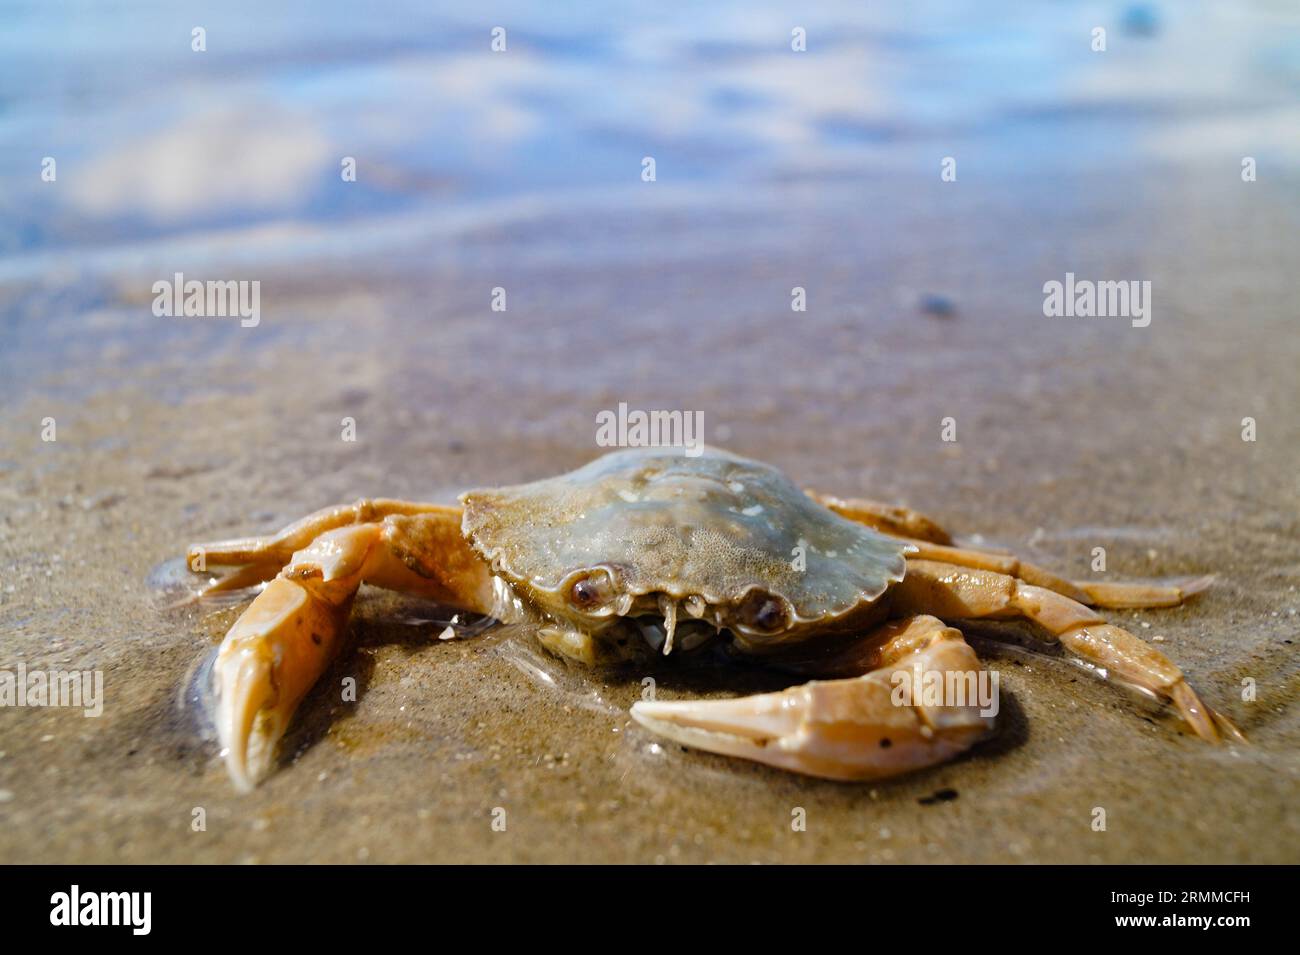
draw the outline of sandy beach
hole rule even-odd
[[[29,104],[10,116],[2,137],[29,145],[23,167],[3,159],[5,238],[0,248],[0,668],[102,670],[103,715],[53,708],[0,708],[0,862],[1300,862],[1300,664],[1300,430],[1298,49],[1276,6],[1251,4],[1226,23],[1161,6],[1154,36],[1125,33],[1115,4],[1109,51],[1089,52],[1090,8],[1007,4],[1003,48],[981,47],[966,14],[819,14],[806,55],[789,52],[790,15],[773,6],[704,23],[531,21],[521,9],[506,63],[489,60],[487,26],[452,16],[413,28],[397,14],[357,36],[234,31],[245,8],[210,26],[207,59],[190,66],[188,19],[176,18],[178,53],[142,54],[132,74],[98,90],[108,51],[64,53],[14,89],[17,103],[51,77],[65,122],[45,145]],[[1176,581],[1217,574],[1211,590],[1178,609],[1113,612],[1114,621],[1160,646],[1249,737],[1250,746],[1208,746],[1182,730],[1163,707],[1093,677],[1012,625],[962,627],[1004,691],[997,736],[949,764],[874,785],[829,783],[662,744],[628,719],[641,674],[582,671],[547,655],[523,627],[441,642],[447,610],[366,587],[355,604],[351,645],[300,709],[280,771],[249,796],[234,793],[185,691],[243,605],[159,610],[149,575],[193,541],[267,532],[322,506],[378,495],[452,503],[461,489],[538,479],[592,459],[597,414],[618,406],[698,410],[708,442],[776,464],[803,486],[906,503],[937,517],[963,541],[1004,548],[1075,579]],[[154,314],[152,284],[174,276],[260,281],[260,322]],[[1045,316],[1043,284],[1079,278],[1150,281],[1150,320]],[[782,684],[763,674],[664,667],[657,677],[663,698],[730,695]],[[41,184],[33,158],[62,155],[57,182]],[[339,157],[358,156],[356,184],[339,179]],[[359,699],[343,703],[334,688],[351,676]],[[941,158],[957,157],[957,180],[940,179]],[[1219,43],[1211,66],[1196,51],[1211,36]],[[657,180],[642,181],[643,156],[657,158]],[[1257,158],[1258,178],[1242,180],[1242,156]],[[793,287],[806,290],[807,311],[791,311]],[[157,77],[190,68],[169,92]]]

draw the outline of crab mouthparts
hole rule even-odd
[[[666,635],[662,652],[666,656],[670,654],[673,646],[677,620],[677,603],[666,595],[660,595],[659,604],[663,617],[663,624]]]
[[[675,601],[662,595],[659,599],[659,613],[628,618],[628,622],[634,626],[647,645],[654,651],[667,656],[675,650],[682,652],[693,650],[716,636],[719,631],[713,624],[705,620],[681,619],[681,611]]]

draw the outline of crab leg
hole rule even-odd
[[[1169,586],[1132,583],[1090,582],[1075,582],[1074,586],[1084,593],[1085,598],[1081,602],[1094,607],[1112,609],[1160,608],[1176,606],[1207,589],[1213,584],[1215,578],[1213,574],[1203,576],[1180,586]]]
[[[953,675],[966,685],[980,672],[979,662],[959,632],[931,616],[918,616],[889,623],[864,638],[876,652],[863,655],[864,664],[879,666],[855,678],[811,682],[779,692],[726,700],[655,702],[637,702],[631,715],[644,727],[681,744],[823,778],[849,781],[883,778],[945,761],[980,740],[992,727],[994,719],[969,700],[931,700],[922,693],[899,693],[915,672]]]
[[[945,545],[951,543],[951,536],[935,521],[921,513],[901,505],[892,505],[861,498],[841,498],[812,490],[805,490],[806,494],[821,505],[847,519],[864,524],[887,534]]]
[[[325,532],[343,526],[377,521],[391,515],[445,514],[460,519],[460,508],[390,499],[360,499],[352,504],[322,509],[289,525],[274,535],[234,539],[190,545],[187,551],[187,561],[192,568],[197,560],[214,567],[235,566],[238,570],[206,588],[205,593],[242,589],[273,578],[292,556]]]
[[[990,571],[1022,579],[1028,583],[1049,589],[1087,605],[1111,609],[1169,607],[1178,605],[1211,585],[1214,576],[1204,576],[1182,586],[1095,582],[1071,582],[1035,565],[1004,552],[952,546],[949,534],[928,518],[910,509],[859,499],[842,499],[808,490],[809,497],[844,517],[905,541],[915,548],[912,557]]]
[[[1037,566],[1021,560],[1013,555],[941,545],[919,540],[908,540],[917,549],[908,557],[939,561],[977,569],[986,570],[1018,578],[1035,585],[1047,588],[1081,602],[1086,602],[1088,596],[1075,585]]]
[[[412,516],[390,515],[381,522],[361,523],[326,530],[297,552],[236,621],[218,649],[213,674],[216,703],[215,722],[227,769],[236,787],[247,792],[270,770],[277,746],[300,702],[341,649],[351,603],[361,582],[424,596],[470,611],[488,612],[493,594],[488,570],[461,537],[459,510],[448,508]],[[240,552],[255,557],[256,550]]]
[[[1176,606],[1208,588],[1214,581],[1213,575],[1206,575],[1181,586],[1157,585],[1136,583],[1070,582],[1042,568],[1009,554],[934,544],[926,541],[908,539],[915,549],[910,558],[935,561],[1017,577],[1027,583],[1048,589],[1088,606],[1112,609],[1154,608]]]
[[[1022,618],[1030,620],[1073,653],[1099,667],[1108,676],[1114,676],[1138,686],[1167,701],[1172,701],[1191,728],[1204,739],[1216,742],[1223,736],[1239,740],[1245,739],[1231,722],[1202,703],[1177,666],[1160,652],[1124,629],[1109,624],[1085,605],[1053,591],[1004,574],[926,560],[909,560],[906,576],[893,593],[893,612],[909,613],[928,612],[947,620],[981,618]]]

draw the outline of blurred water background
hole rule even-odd
[[[613,207],[659,202],[697,211],[710,204],[753,203],[796,185],[889,180],[897,203],[932,207],[939,156],[960,155],[961,181],[979,189],[1006,175],[1027,185],[1060,179],[1078,165],[1105,165],[1117,181],[1142,164],[1225,164],[1256,154],[1270,174],[1292,167],[1300,153],[1300,30],[1294,3],[937,2],[920,4],[828,4],[796,11],[783,4],[722,2],[663,10],[648,4],[415,3],[293,2],[277,3],[9,2],[0,34],[0,278],[9,283],[177,259],[247,264],[309,256],[347,259],[400,253],[422,238],[579,208],[594,221],[581,255],[637,255],[600,235],[599,214]],[[650,189],[638,176],[643,156],[656,156],[659,181]],[[58,183],[43,182],[38,172],[45,155],[58,160]],[[357,182],[341,182],[340,159],[357,158]],[[494,25],[508,31],[504,54],[489,49]],[[793,28],[806,30],[808,53],[791,52]],[[1092,51],[1091,29],[1108,29],[1106,52]],[[206,53],[191,50],[191,29],[206,29]],[[536,255],[574,255],[578,249],[534,249]]]
[[[1300,9],[1293,0],[1225,2],[638,3],[4,2],[0,19],[0,661],[103,667],[110,701],[102,721],[51,710],[0,713],[0,811],[6,860],[449,860],[1293,861],[1297,852],[1296,588],[1300,581],[1300,335]],[[639,683],[557,672],[548,691],[527,674],[553,664],[514,640],[441,642],[372,593],[357,602],[354,652],[333,676],[363,672],[363,704],[343,714],[323,690],[305,703],[289,766],[254,796],[239,800],[172,706],[194,663],[233,621],[233,611],[163,618],[145,600],[148,570],[192,541],[268,530],[324,505],[374,494],[445,500],[467,486],[537,479],[593,457],[595,413],[619,404],[701,411],[709,441],[772,461],[807,486],[907,502],[934,514],[965,539],[1005,546],[1067,575],[1086,575],[1099,545],[1115,578],[1174,579],[1215,572],[1220,584],[1190,607],[1131,615],[1256,742],[1241,752],[1200,746],[1115,689],[1085,681],[1066,662],[972,635],[1009,695],[1000,739],[964,760],[876,788],[840,787],[661,748],[622,724]],[[1045,318],[1042,285],[1065,276],[1153,282],[1153,322]],[[188,279],[261,281],[261,323],[154,316],[152,284],[180,272]],[[201,802],[221,821],[201,844],[189,837],[188,811]],[[490,836],[482,812],[509,799],[512,838]],[[1087,825],[1094,805],[1111,807],[1112,832],[1100,839]],[[789,806],[810,806],[810,832],[791,840]],[[1236,701],[1246,677],[1262,688],[1258,705]],[[962,794],[937,806],[922,800],[941,786]],[[939,440],[944,418],[956,418],[958,442]],[[664,675],[666,694],[703,691]],[[807,312],[791,312],[793,287],[807,290]],[[1244,417],[1258,421],[1258,442],[1241,441]],[[46,418],[58,420],[58,442],[40,440]],[[496,287],[509,294],[506,313],[489,309]],[[507,51],[490,50],[495,26],[506,28]],[[355,420],[357,442],[339,440],[344,417]]]

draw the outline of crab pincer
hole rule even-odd
[[[946,761],[986,736],[993,729],[993,713],[980,705],[976,694],[966,699],[931,701],[912,691],[914,672],[948,674],[975,676],[982,672],[976,657],[959,632],[931,616],[918,616],[886,625],[866,638],[878,647],[874,660],[879,666],[857,677],[810,682],[779,692],[726,700],[644,701],[634,704],[631,715],[646,729],[688,746],[819,777],[840,780],[866,780],[886,777]]]
[[[364,582],[424,596],[474,612],[487,612],[495,596],[485,566],[465,547],[459,531],[460,509],[393,502],[362,502],[352,508],[358,523],[340,525],[338,508],[316,514],[322,531],[290,558],[233,625],[218,648],[212,670],[215,726],[228,774],[236,787],[246,792],[269,774],[275,763],[278,745],[299,705],[344,646],[348,618],[358,587]],[[247,552],[245,540],[201,546],[210,564],[241,561],[255,566],[275,552],[270,544]]]

